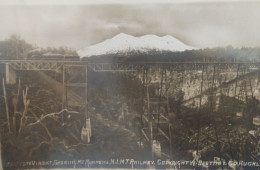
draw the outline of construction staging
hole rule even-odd
[[[218,151],[217,155],[214,155],[214,159],[219,160],[223,169],[226,156],[231,160],[238,160],[234,154],[234,148],[233,144],[231,122],[240,117],[247,119],[244,112],[250,112],[249,101],[253,101],[260,100],[259,84],[260,80],[260,63],[214,62],[119,62],[104,63],[81,61],[29,60],[0,60],[0,63],[4,64],[6,69],[5,75],[6,83],[16,83],[13,77],[16,71],[49,71],[61,73],[62,77],[61,81],[62,87],[61,106],[62,110],[74,110],[80,112],[84,111],[84,118],[86,123],[82,127],[80,139],[86,144],[91,143],[94,135],[91,117],[95,117],[94,113],[89,111],[92,107],[89,103],[89,97],[90,83],[89,74],[115,73],[124,74],[135,74],[142,84],[141,90],[142,92],[142,110],[139,114],[140,122],[140,126],[137,143],[140,148],[144,147],[148,148],[150,159],[155,160],[159,158],[174,160],[174,153],[175,137],[176,126],[172,122],[182,116],[177,104],[173,106],[169,105],[171,96],[176,96],[180,95],[182,98],[181,104],[195,111],[196,125],[194,130],[195,134],[191,134],[190,140],[190,144],[193,148],[190,154],[192,156],[191,161],[198,161],[202,158],[204,153],[212,148]],[[260,153],[260,117],[259,113],[254,113],[250,119],[252,124],[250,125],[251,131],[246,133],[253,135],[258,144],[255,148],[256,152]],[[81,99],[72,99],[70,93],[71,89],[81,89]],[[207,127],[204,115],[207,115],[210,120]],[[78,79],[73,73],[81,73],[81,79]],[[228,156],[221,152],[223,148],[227,149]],[[233,111],[236,115],[236,119],[229,109],[230,108],[234,109]],[[219,113],[222,115],[216,118],[215,113]],[[259,156],[251,158],[257,160]],[[225,121],[219,121],[220,118]],[[126,113],[122,116],[126,117]]]

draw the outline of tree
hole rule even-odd
[[[25,41],[26,40],[21,39],[20,36],[16,35],[11,35],[9,38],[4,41],[6,47],[4,51],[2,52],[4,53],[3,56],[7,57],[5,58],[19,59],[23,59],[27,57],[27,53],[34,48],[33,47],[33,46]]]

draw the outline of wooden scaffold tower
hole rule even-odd
[[[144,111],[141,116],[142,125],[141,134],[141,140],[143,140],[147,143],[151,150],[151,155],[153,159],[156,157],[164,157],[171,158],[171,125],[169,121],[169,107],[167,93],[168,88],[167,85],[167,72],[165,68],[161,68],[154,70],[150,67],[146,67],[143,71],[143,93]],[[160,75],[156,77],[156,71],[160,73]]]
[[[81,140],[86,143],[90,143],[91,131],[91,126],[90,119],[88,111],[88,65],[86,64],[64,64],[63,67],[63,71],[62,75],[63,75],[62,81],[63,85],[62,108],[63,110],[72,108],[79,107],[84,109],[84,116],[86,121],[83,127],[82,126],[81,136]],[[77,88],[77,89],[81,88],[84,91],[82,96],[74,95],[75,93],[71,89],[73,88]],[[84,78],[80,80],[78,78],[74,76],[78,74],[74,74],[72,73],[76,71],[77,72],[83,73],[81,74],[86,78]],[[73,99],[73,102],[70,102],[69,99]]]

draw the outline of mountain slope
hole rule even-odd
[[[169,35],[168,35],[161,37],[154,35],[147,35],[139,37],[136,37],[122,33],[121,33],[110,39],[108,39],[98,44],[90,46],[86,48],[77,51],[78,55],[81,57],[86,57],[103,55],[110,54],[120,54],[136,52],[137,53],[148,53],[151,51],[155,51],[159,52],[166,51],[172,51],[172,52],[189,50],[196,49],[183,43],[177,39]]]

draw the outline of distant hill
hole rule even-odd
[[[252,48],[245,48],[221,47],[216,48],[212,48],[188,50],[180,52],[160,51],[162,52],[155,51],[151,51],[148,53],[136,53],[136,52],[121,54],[111,54],[96,56],[82,58],[82,60],[86,60],[92,62],[260,62],[260,48],[256,47]]]
[[[122,33],[120,33],[114,37],[106,40],[102,42],[95,45],[90,46],[77,51],[77,53],[81,58],[81,60],[86,60],[92,62],[148,62],[146,61],[155,62],[260,62],[260,47],[251,47],[233,48],[232,46],[211,48],[199,49],[189,46],[183,43],[177,39],[173,37],[168,35],[161,37],[154,35],[147,35],[139,37],[136,37]]]
[[[152,52],[161,53],[165,51],[172,52],[182,51],[196,49],[183,43],[179,40],[169,35],[168,35],[161,37],[154,35],[145,35],[140,37],[136,37],[122,33],[121,33],[110,39],[108,39],[102,42],[95,45],[90,46],[77,51],[78,55],[82,58],[86,57],[106,55],[114,55],[129,56],[129,54],[139,54],[137,55],[144,54],[149,54]]]

